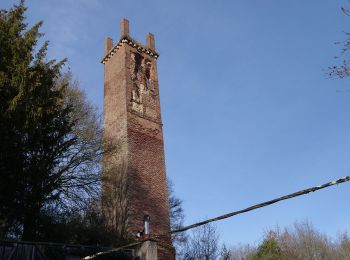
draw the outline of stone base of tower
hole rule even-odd
[[[175,250],[173,246],[171,245],[164,244],[164,243],[151,240],[147,241],[146,241],[141,244],[137,245],[134,249],[134,255],[137,259],[144,260],[175,260]]]

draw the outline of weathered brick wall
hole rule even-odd
[[[124,20],[121,25],[121,39],[113,48],[111,39],[107,39],[105,45],[105,57],[103,61],[105,69],[104,80],[104,136],[107,146],[114,146],[116,152],[107,153],[104,158],[104,173],[103,194],[104,212],[111,226],[119,233],[125,233],[129,239],[135,239],[137,232],[143,229],[143,220],[145,215],[149,215],[151,219],[151,234],[162,234],[170,232],[168,196],[165,167],[164,150],[156,60],[158,56],[154,49],[154,37],[151,33],[147,37],[147,46],[142,45],[128,36],[128,22]],[[160,247],[159,259],[173,259],[174,255],[169,236],[162,238],[161,244],[168,245],[167,247]]]
[[[127,164],[127,123],[126,82],[125,78],[126,70],[125,64],[126,56],[126,51],[122,46],[120,51],[115,54],[104,67],[104,136],[105,148],[108,152],[104,154],[103,177],[103,210],[110,227],[114,229],[118,237],[124,237],[126,226],[128,205],[127,198],[126,189],[123,188],[129,184],[126,178]],[[105,45],[105,52],[108,51],[108,47],[112,44],[108,38]]]

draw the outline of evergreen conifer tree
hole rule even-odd
[[[8,10],[0,10],[0,236],[18,236],[25,240],[34,240],[40,238],[41,219],[43,212],[47,212],[49,208],[60,209],[87,198],[97,190],[99,179],[98,166],[101,144],[99,124],[93,107],[87,104],[83,94],[72,81],[70,75],[62,75],[62,70],[65,60],[57,62],[46,58],[48,42],[44,42],[40,48],[37,42],[42,35],[39,31],[42,21],[28,29],[25,20],[25,14],[26,8],[23,0],[19,4]]]

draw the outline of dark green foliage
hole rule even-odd
[[[279,246],[277,241],[273,238],[268,238],[263,241],[263,242],[258,248],[257,253],[251,258],[254,260],[276,260],[281,259],[281,250]]]
[[[88,104],[82,92],[77,88],[77,84],[73,82],[70,73],[62,74],[62,67],[66,61],[46,60],[46,53],[49,42],[44,42],[41,48],[37,46],[39,38],[43,35],[38,31],[43,22],[38,23],[28,30],[24,15],[26,10],[23,1],[12,9],[0,11],[0,180],[0,236],[10,238],[21,238],[25,240],[35,240],[48,238],[44,230],[55,224],[64,226],[67,220],[61,221],[59,216],[65,216],[73,207],[81,209],[90,198],[98,194],[99,180],[99,162],[101,155],[101,128],[92,106]]]
[[[39,229],[41,239],[44,241],[58,242],[63,243],[90,245],[101,245],[110,246],[115,242],[116,238],[112,232],[106,228],[99,204],[96,202],[89,203],[83,208],[67,211],[62,214],[58,214],[58,212],[54,210],[49,210],[44,213],[41,220],[42,225]]]
[[[1,98],[0,107],[0,145],[1,149],[0,158],[0,171],[1,177],[0,192],[1,218],[6,225],[23,224],[23,237],[26,239],[34,237],[33,231],[41,209],[45,201],[54,195],[47,184],[52,180],[45,178],[50,170],[58,165],[57,158],[65,144],[64,136],[71,131],[72,125],[69,120],[70,107],[62,107],[62,90],[55,88],[55,80],[58,76],[63,62],[56,63],[52,61],[47,62],[43,60],[46,54],[47,42],[42,46],[38,52],[34,55],[34,49],[41,34],[38,32],[41,22],[26,31],[26,24],[23,23],[25,7],[22,3],[7,12],[2,10],[0,14],[0,94]]]

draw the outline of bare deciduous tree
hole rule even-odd
[[[350,59],[348,55],[348,52],[350,48],[350,32],[344,32],[346,39],[335,43],[337,45],[342,45],[341,50],[339,55],[335,56],[335,59],[339,60],[340,58],[341,60],[340,64],[330,66],[327,73],[329,77],[334,78],[342,78],[349,77],[350,75]],[[349,8],[345,7],[342,7],[341,10],[345,15],[350,16],[350,12]]]
[[[224,243],[223,245],[220,252],[220,260],[232,260],[232,256],[230,251],[226,246]]]
[[[212,224],[207,224],[197,228],[193,230],[190,236],[187,244],[184,250],[183,258],[186,260],[213,260],[217,258],[219,254],[219,249],[218,242],[219,236],[216,227]]]
[[[72,80],[72,73],[67,73],[57,79],[56,84],[59,87],[65,84],[64,99],[65,105],[71,107],[70,119],[72,126],[71,133],[67,135],[62,152],[57,154],[55,159],[59,162],[51,173],[51,178],[56,185],[50,194],[58,199],[53,201],[63,208],[72,206],[83,207],[85,203],[100,194],[101,173],[101,162],[103,150],[102,147],[102,129],[101,120],[97,113],[96,108],[87,101],[84,93],[79,87],[79,82]]]
[[[167,180],[168,188],[168,196],[169,206],[170,224],[171,230],[175,230],[179,229],[183,227],[184,217],[185,219],[184,211],[182,205],[182,200],[175,196],[173,185],[172,181],[169,179]],[[185,232],[181,232],[181,233],[172,234],[172,241],[178,252],[180,252],[180,248],[187,242],[187,236]]]

